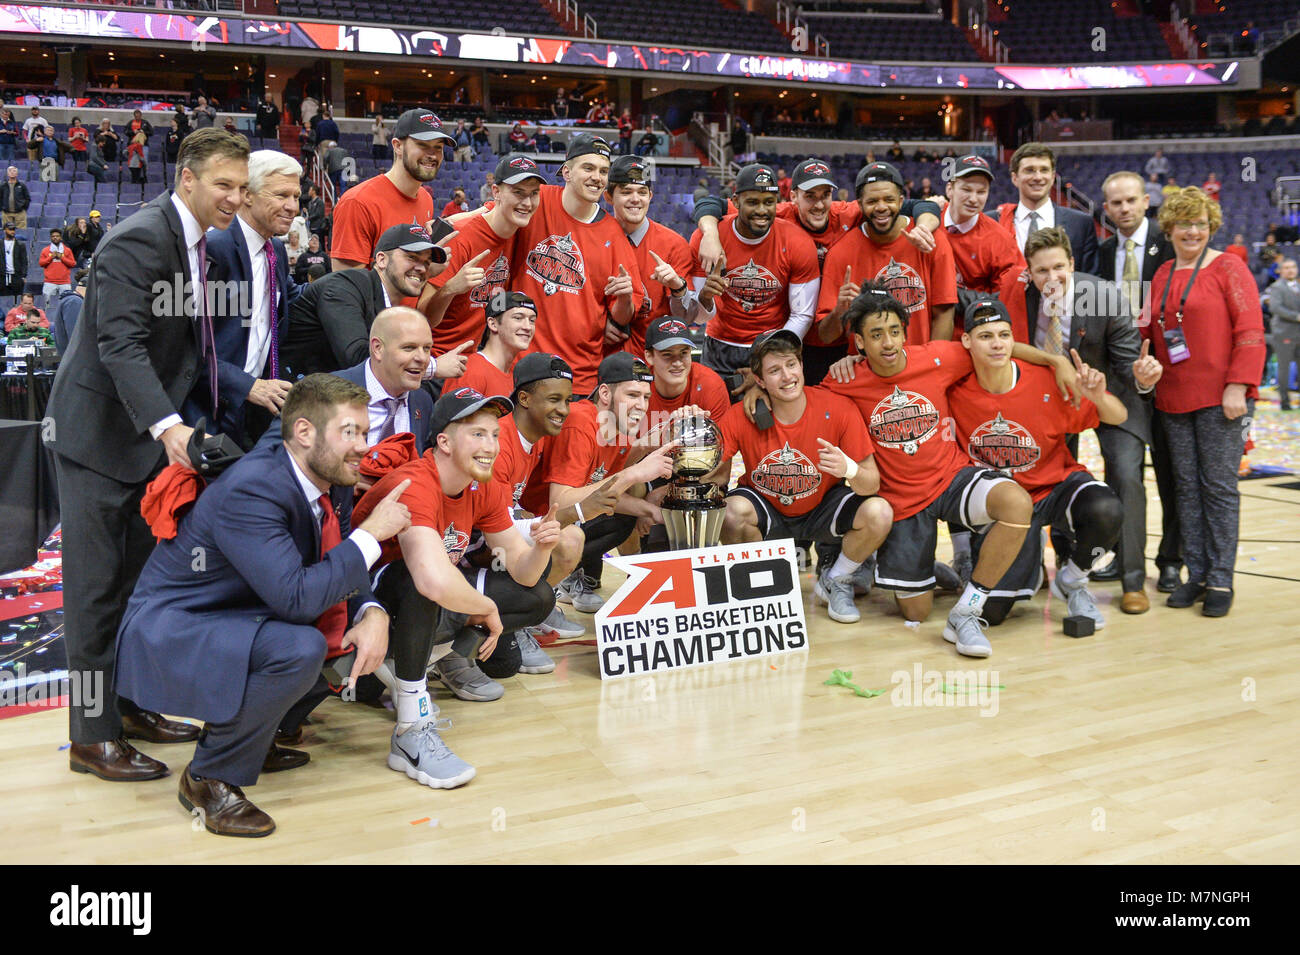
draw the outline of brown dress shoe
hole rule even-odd
[[[1125,592],[1122,596],[1120,608],[1125,614],[1139,614],[1146,613],[1150,608],[1150,602],[1145,590]]]
[[[311,757],[308,753],[296,750],[279,747],[273,743],[264,761],[262,772],[271,773],[297,768],[308,763]]]
[[[179,783],[178,800],[189,811],[199,810],[206,829],[216,834],[243,837],[260,837],[270,835],[275,829],[274,821],[245,797],[240,788],[215,779],[194,780],[187,764]]]
[[[200,726],[184,722],[169,720],[157,713],[145,710],[140,710],[135,713],[122,715],[123,737],[130,739],[137,739],[157,743],[191,742],[199,738]]]
[[[157,779],[169,775],[168,767],[163,763],[140,752],[122,738],[108,742],[84,744],[71,743],[69,753],[70,769],[75,772],[91,774],[108,781],[140,781]]]

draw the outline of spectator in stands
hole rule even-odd
[[[316,125],[316,135],[318,143],[327,140],[337,143],[341,137],[341,133],[337,123],[333,118],[331,108],[327,106],[322,109],[320,122]]]
[[[895,140],[886,154],[886,161],[890,163],[895,164],[905,161],[905,155],[898,140]]]
[[[228,116],[223,124],[223,129],[228,133],[232,135],[238,134],[238,129],[233,116]]]
[[[469,203],[464,189],[458,186],[454,191],[451,198],[445,205],[440,214],[444,219],[460,213],[469,211]]]
[[[173,117],[183,138],[191,129],[189,116],[183,104],[178,104]]]
[[[50,303],[52,294],[71,288],[71,271],[77,264],[72,249],[64,242],[62,229],[54,228],[50,230],[50,243],[40,252],[38,263],[44,273],[44,282],[42,292],[46,302]]]
[[[1264,294],[1271,315],[1274,320],[1272,327],[1272,342],[1277,361],[1277,382],[1281,411],[1292,411],[1293,407],[1290,402],[1289,387],[1291,376],[1291,365],[1297,359],[1296,347],[1300,342],[1300,284],[1297,280],[1297,264],[1294,259],[1285,259],[1281,262],[1279,279],[1267,287]]]
[[[473,157],[473,142],[470,130],[466,127],[464,118],[458,119],[453,135],[455,146],[455,161],[464,164],[469,162]]]
[[[693,198],[696,203],[710,194],[707,178],[701,178],[693,192]]]
[[[262,102],[258,104],[256,116],[256,123],[262,147],[267,148],[267,140],[272,140],[272,148],[278,148],[279,144],[278,127],[280,123],[281,112],[274,102],[273,95],[270,91],[266,91]]]
[[[134,139],[141,133],[145,134],[142,145],[144,162],[147,166],[149,159],[149,150],[148,139],[152,136],[153,128],[151,124],[143,118],[141,109],[135,109],[131,120],[127,123],[126,134],[129,139]],[[235,130],[227,130],[233,133]]]
[[[74,167],[74,176],[77,164],[86,162],[88,158],[88,148],[90,140],[90,133],[81,123],[79,117],[74,117],[67,131],[67,140],[69,144]]]
[[[654,131],[650,123],[647,123],[645,130],[636,145],[636,153],[643,156],[652,154],[657,152],[660,139],[659,135]]]
[[[479,116],[474,119],[471,131],[471,136],[476,150],[476,154],[486,148],[490,148],[490,137],[489,132],[484,123],[483,116]]]
[[[214,127],[216,118],[216,110],[209,103],[205,96],[200,95],[197,99],[197,104],[190,113],[190,118],[193,129],[197,130]]]
[[[388,144],[389,136],[386,126],[380,113],[375,113],[371,128],[372,141],[371,150],[374,161],[381,161],[389,158],[389,148]]]
[[[1160,183],[1158,173],[1148,173],[1148,180],[1144,186],[1148,199],[1148,205],[1147,216],[1155,219],[1164,200],[1163,188]]]
[[[1162,149],[1157,148],[1153,156],[1149,158],[1144,167],[1144,172],[1149,176],[1158,176],[1158,181],[1164,184],[1167,180],[1171,171],[1171,166],[1168,158],[1164,156]]]
[[[82,265],[90,254],[86,246],[87,234],[89,228],[88,219],[84,217],[77,217],[72,225],[68,227],[63,239],[71,250],[78,265]]]
[[[147,175],[146,157],[147,139],[143,131],[133,134],[127,149],[127,164],[130,170],[131,182],[143,185],[146,181]]]
[[[13,224],[19,229],[25,229],[27,225],[27,213],[31,200],[30,193],[27,186],[18,179],[18,169],[12,165],[8,167],[5,183],[0,184],[0,217],[5,225]]]
[[[1202,189],[1212,200],[1218,202],[1221,189],[1221,185],[1215,172],[1210,172],[1206,180],[1203,184]]]
[[[284,237],[286,258],[291,271],[295,271],[299,258],[306,248],[300,237],[301,233],[292,227]],[[305,221],[302,228],[305,232]],[[297,222],[301,216],[294,220]]]
[[[1225,248],[1224,252],[1238,256],[1249,268],[1249,250],[1245,243],[1245,239],[1243,235],[1239,233],[1234,235],[1233,243]]]
[[[88,256],[93,256],[109,225],[102,222],[102,214],[97,210],[92,210],[87,219],[86,239],[85,246]]]
[[[11,110],[3,109],[0,113],[0,161],[8,162],[13,160],[15,148],[19,127]]]
[[[46,121],[40,114],[39,107],[33,106],[29,118],[25,120],[22,127],[24,138],[27,142],[28,160],[35,161],[40,160],[40,138],[36,138],[34,143],[34,136],[43,138]]]
[[[484,184],[480,186],[479,193],[480,204],[485,204],[492,199],[493,194],[492,191],[495,180],[493,171],[486,173]]]
[[[303,127],[310,127],[314,118],[319,115],[319,102],[315,97],[308,95],[303,98],[300,109],[300,122]]]
[[[167,163],[174,167],[184,135],[181,131],[178,122],[173,118],[170,122],[169,129],[164,138],[164,154]]]
[[[1278,249],[1272,252],[1272,261],[1269,266],[1265,271],[1265,278],[1270,283],[1278,281],[1281,276],[1281,268],[1285,258],[1284,253]]]
[[[918,163],[930,162],[933,158],[923,145],[918,145],[911,160]]]
[[[1262,270],[1268,268],[1273,262],[1275,253],[1278,251],[1277,247],[1278,243],[1277,234],[1273,231],[1269,231],[1265,237],[1264,242],[1257,255],[1257,269]]]
[[[919,187],[919,192],[916,198],[923,199],[931,199],[935,194],[932,187],[931,179],[928,177],[923,177]]]
[[[913,179],[910,178],[905,180],[903,188],[904,198],[914,199],[919,197],[919,191]]]
[[[792,180],[787,171],[783,168],[779,168],[777,175],[779,191],[779,197],[781,201],[789,201],[791,197]]]
[[[23,294],[28,265],[28,254],[25,242],[17,237],[15,224],[8,220],[3,227],[4,284],[0,290],[0,294],[9,295],[17,297]]]
[[[44,131],[44,137],[42,143],[42,172],[48,169],[50,162],[55,166],[54,175],[49,177],[48,181],[56,181],[58,169],[62,166],[66,149],[66,145],[58,140],[53,126],[47,125]]]
[[[5,318],[5,328],[6,334],[24,321],[28,310],[35,308],[34,295],[29,292],[23,292],[20,297],[19,304],[8,311]],[[45,327],[49,327],[49,323],[43,311],[36,308],[39,316],[39,322]]]
[[[305,215],[300,211],[294,217],[287,231],[281,238],[286,244],[286,249],[291,241],[290,236],[297,236],[297,249],[299,253],[307,248],[308,242],[310,236]]]
[[[1173,175],[1169,175],[1166,180],[1162,190],[1165,201],[1180,192],[1181,188],[1178,184],[1176,179]]]
[[[564,88],[560,86],[557,90],[555,98],[550,105],[550,109],[552,117],[558,119],[564,119],[568,118],[568,100]]]
[[[318,265],[323,269],[322,275],[330,272],[330,260],[328,254],[322,250],[320,236],[314,232],[309,238],[306,249],[299,256],[295,265],[294,274],[295,281],[301,284],[305,283],[311,270]]]
[[[516,152],[521,152],[531,148],[535,145],[535,141],[531,139],[523,130],[521,123],[517,122],[513,125],[508,137],[510,150]]]
[[[625,155],[630,155],[632,145],[631,141],[634,128],[634,124],[631,116],[630,109],[625,108],[619,116],[618,120],[619,142],[620,154]]]
[[[722,190],[721,195],[724,200],[730,200],[736,195],[736,182],[734,178],[730,178],[725,181]]]
[[[327,230],[327,219],[325,202],[314,184],[309,184],[307,191],[307,196],[304,202],[304,212],[307,218],[309,233],[321,238]]]
[[[1186,608],[1203,599],[1205,616],[1226,616],[1233,600],[1233,571],[1237,553],[1240,503],[1237,472],[1248,428],[1242,424],[1252,416],[1265,361],[1265,340],[1259,299],[1253,277],[1237,258],[1209,248],[1210,239],[1222,223],[1221,208],[1197,187],[1187,187],[1164,202],[1158,223],[1170,238],[1177,257],[1156,271],[1149,298],[1151,319],[1138,330],[1165,371],[1155,390],[1156,409],[1165,419],[1176,482],[1176,495],[1188,578],[1166,601],[1170,607]]]
[[[329,271],[327,265],[321,264],[311,265],[307,272],[307,279],[306,284],[310,284],[324,277]]]
[[[100,151],[98,144],[93,139],[88,147],[88,154],[87,171],[98,184],[107,181],[108,175],[108,167]]]
[[[335,187],[336,200],[343,195],[348,186],[344,173],[347,166],[349,157],[347,152],[334,139],[321,139],[319,147],[322,165]]]
[[[79,268],[74,277],[75,288],[60,294],[55,302],[50,303],[50,329],[54,342],[60,353],[66,351],[79,318],[85,295],[89,270]]]
[[[95,136],[95,140],[101,156],[106,163],[111,163],[117,160],[120,137],[112,127],[110,118],[103,118]]]

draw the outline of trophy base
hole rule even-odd
[[[672,550],[696,549],[719,545],[726,505],[720,500],[679,501],[668,498],[661,507],[669,544]]]

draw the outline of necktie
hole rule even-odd
[[[949,234],[958,234],[960,231],[956,225],[950,225],[946,227]]]
[[[395,418],[398,410],[404,402],[405,398],[385,397],[382,401],[386,408],[386,416],[379,433],[378,440],[381,441],[395,434]]]
[[[328,608],[316,621],[315,625],[327,640],[327,658],[339,655],[342,648],[342,638],[346,629],[347,615],[346,602],[342,601]],[[341,528],[330,497],[327,493],[318,498],[323,512],[323,519],[321,533],[321,558],[325,556],[329,550],[341,543]]]
[[[1136,316],[1140,309],[1139,275],[1137,265],[1137,258],[1135,254],[1136,242],[1131,238],[1125,240],[1125,259],[1122,274],[1122,286],[1130,308],[1130,315]]]
[[[1063,354],[1063,331],[1060,319],[1060,306],[1057,302],[1049,301],[1046,305],[1049,318],[1049,322],[1046,334],[1045,349],[1049,354],[1058,355]]]
[[[270,353],[270,376],[273,381],[279,379],[278,340],[278,296],[277,273],[277,258],[272,241],[268,239],[264,246],[268,269],[269,283]]]
[[[213,326],[208,304],[206,277],[206,235],[201,235],[198,244],[198,273],[201,351],[207,367],[209,381],[211,402],[215,423],[218,413],[218,379]]]
[[[1026,238],[1033,235],[1038,230],[1041,219],[1040,215],[1035,211],[1031,211],[1028,216],[1029,220],[1029,226]]]

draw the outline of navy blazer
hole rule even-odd
[[[1070,239],[1075,271],[1098,275],[1098,242],[1095,225],[1090,215],[1078,210],[1061,206],[1053,202],[1054,218],[1057,227],[1064,229]],[[1016,203],[1010,203],[1010,214],[1014,217]],[[1010,225],[1010,231],[1015,238],[1014,220]],[[1001,211],[1003,207],[999,207],[998,220],[1001,224]],[[1002,223],[1005,229],[1008,224]]]
[[[193,508],[180,522],[178,536],[157,545],[141,573],[127,607],[117,640],[117,690],[144,707],[219,723],[231,721],[243,703],[251,646],[262,624],[269,619],[310,626],[328,607],[347,599],[350,620],[371,596],[368,570],[359,547],[349,539],[353,489],[336,486],[329,491],[344,539],[323,558],[320,554],[320,524],[314,518],[282,443],[248,452],[202,493]]]

